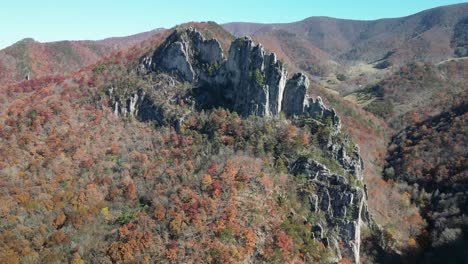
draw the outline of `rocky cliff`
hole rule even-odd
[[[323,103],[321,98],[317,96],[317,99],[309,98],[307,94],[309,83],[307,76],[302,73],[296,73],[291,79],[287,81],[286,87],[284,93],[284,100],[282,110],[288,117],[306,114],[318,120],[327,121],[327,118],[335,128],[335,131],[339,131],[341,127],[341,124],[338,116],[333,109],[328,109]]]
[[[144,58],[139,69],[142,73],[147,73],[151,71],[157,71],[168,72],[173,74],[183,81],[191,82],[195,82],[201,79],[208,79],[205,77],[214,75],[217,67],[224,59],[223,53],[220,44],[216,39],[207,40],[197,31],[192,29],[183,31],[174,31],[158,49],[150,56]]]
[[[140,73],[161,72],[172,74],[180,81],[190,83],[198,87],[206,100],[198,103],[204,105],[211,105],[204,102],[216,93],[220,97],[217,103],[239,113],[243,116],[254,115],[270,117],[278,117],[281,111],[287,116],[298,116],[304,114],[314,115],[324,121],[329,117],[338,128],[339,119],[335,112],[325,107],[320,98],[312,99],[308,97],[307,90],[309,83],[308,79],[303,73],[298,73],[288,80],[288,74],[282,62],[278,60],[275,54],[266,52],[261,44],[256,44],[249,37],[238,38],[230,46],[228,59],[224,58],[222,49],[218,41],[214,39],[207,40],[202,34],[193,28],[182,30],[177,30],[152,54],[142,59],[139,69]]]
[[[360,239],[360,230],[363,221],[369,221],[366,205],[366,195],[363,189],[350,183],[355,179],[350,179],[330,172],[330,170],[323,165],[311,159],[303,158],[299,158],[293,165],[291,169],[294,175],[302,175],[306,177],[309,185],[313,187],[314,193],[305,192],[301,194],[306,196],[310,203],[310,207],[312,211],[324,217],[313,228],[315,239],[321,240],[325,246],[331,247],[339,260],[343,257],[353,259],[355,263],[359,263]]]
[[[360,229],[363,223],[368,221],[367,200],[362,181],[363,166],[358,147],[353,145],[341,132],[341,122],[334,110],[325,106],[320,97],[310,98],[308,94],[309,81],[306,75],[298,73],[288,79],[288,74],[282,62],[278,60],[275,54],[266,52],[262,46],[245,37],[236,39],[230,46],[228,58],[224,57],[222,48],[216,39],[207,39],[199,32],[192,28],[174,31],[161,46],[148,56],[141,59],[138,72],[144,76],[151,75],[153,79],[166,80],[162,85],[156,85],[151,88],[166,96],[165,101],[171,101],[190,104],[193,110],[220,107],[229,109],[244,117],[251,115],[277,119],[281,113],[294,121],[306,120],[313,133],[322,133],[324,139],[321,143],[326,159],[333,160],[341,168],[340,173],[333,172],[325,165],[307,156],[295,155],[287,165],[289,174],[306,179],[309,192],[299,189],[298,194],[307,202],[311,212],[317,215],[318,220],[311,229],[315,238],[333,251],[337,262],[344,258],[359,264],[360,238]],[[145,121],[152,118],[160,123],[170,110],[157,106],[151,100],[151,90],[147,90],[148,95],[141,89],[136,92],[127,91],[118,93],[113,88],[109,92],[114,112],[118,115],[134,116]],[[167,87],[190,87],[185,95],[173,95]],[[183,121],[183,114],[176,114],[176,119],[174,123],[177,128]]]

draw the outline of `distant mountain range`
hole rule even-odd
[[[37,78],[48,75],[67,74],[78,70],[84,67],[94,63],[114,52],[128,48],[149,38],[155,34],[165,29],[155,29],[155,30],[124,37],[114,37],[96,41],[61,41],[45,43],[38,42],[30,38],[24,39],[0,51],[0,83],[5,84],[12,83],[29,78]]]
[[[385,68],[394,64],[400,64],[416,60],[431,60],[438,61],[453,57],[467,56],[468,36],[468,3],[453,5],[440,7],[424,11],[407,17],[366,21],[349,20],[326,17],[311,17],[299,22],[279,24],[233,23],[224,24],[223,27],[236,36],[249,35],[255,40],[262,43],[265,47],[275,52],[289,64],[315,75],[325,75],[331,70],[341,65],[347,65],[359,62],[371,63],[378,68]]]

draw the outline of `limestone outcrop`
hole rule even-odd
[[[122,100],[121,96],[115,94],[115,88],[113,87],[108,90],[108,94],[110,98],[110,103],[112,108],[112,112],[117,116],[125,116],[138,117],[140,109],[145,97],[145,91],[139,90],[126,96]]]
[[[278,60],[275,54],[266,52],[261,44],[256,44],[248,37],[239,38],[233,41],[229,50],[229,57],[225,59],[219,42],[214,39],[208,40],[199,32],[192,28],[177,30],[150,56],[142,58],[139,71],[143,73],[156,72],[162,72],[172,74],[182,81],[191,83],[196,86],[206,90],[209,94],[220,94],[221,105],[237,112],[242,116],[255,115],[269,117],[278,117],[281,112],[290,117],[307,114],[324,122],[329,118],[338,130],[340,126],[339,119],[335,112],[324,105],[320,97],[313,99],[307,95],[309,80],[303,73],[297,73],[288,81],[288,74],[282,62]],[[207,102],[198,102],[202,104]]]
[[[219,66],[224,60],[224,56],[219,42],[215,39],[208,40],[204,38],[202,34],[193,28],[181,31],[179,30],[174,31],[156,51],[150,56],[142,59],[140,68],[140,72],[145,73],[152,71],[157,71],[171,73],[178,77],[182,81],[191,82],[189,83],[197,82],[201,79],[208,80],[217,73]]]
[[[329,158],[336,160],[346,171],[355,177],[359,180],[363,180],[363,172],[364,168],[363,161],[360,155],[360,151],[357,145],[353,146],[351,149],[348,147],[350,144],[348,139],[342,139],[338,140],[334,139],[330,139],[327,144]]]
[[[284,95],[284,99],[282,107],[282,111],[284,112],[287,117],[295,116],[303,114],[305,111],[306,105],[305,105],[309,98],[307,96],[307,90],[309,86],[309,82],[308,77],[301,73],[296,73],[291,79],[287,81],[285,90]]]
[[[368,222],[367,199],[362,183],[363,163],[359,153],[359,148],[342,135],[340,119],[334,110],[327,107],[320,97],[312,98],[308,95],[309,79],[302,73],[296,73],[288,80],[288,74],[282,62],[278,60],[275,54],[266,52],[260,44],[256,44],[248,37],[239,38],[233,41],[228,52],[228,59],[224,58],[223,51],[218,41],[214,39],[208,40],[196,29],[175,30],[162,45],[149,56],[142,58],[138,71],[143,74],[154,74],[158,76],[167,76],[173,82],[189,84],[189,93],[182,99],[193,108],[206,109],[217,107],[227,108],[243,116],[254,115],[275,118],[282,113],[288,118],[297,120],[306,119],[312,130],[327,131],[324,142],[319,143],[324,150],[324,156],[337,162],[345,170],[334,174],[325,166],[312,159],[305,157],[295,158],[288,166],[290,174],[306,176],[308,186],[315,192],[299,192],[310,203],[308,207],[321,218],[313,225],[314,238],[333,250],[337,262],[345,257],[355,263],[359,263],[360,237],[360,229],[363,222]],[[144,100],[149,97],[143,93],[127,94],[127,99],[123,101],[116,96],[112,101],[115,114],[125,114],[138,117],[151,115],[151,111],[160,111],[152,116],[161,119],[162,110]],[[167,100],[181,101],[181,97],[175,99],[167,94]],[[176,118],[179,125],[183,118]]]
[[[335,111],[325,106],[320,97],[315,99],[311,98],[306,94],[309,86],[309,79],[302,73],[296,73],[291,79],[287,81],[284,93],[282,112],[288,117],[301,116],[299,115],[307,114],[316,120],[319,120],[323,122],[330,122],[333,126],[335,131],[339,131],[341,128],[341,123],[339,118]]]
[[[262,116],[273,117],[278,116],[281,110],[282,99],[286,81],[287,73],[280,61],[278,61],[275,54],[267,54],[260,44],[255,44],[250,38],[246,37],[235,40],[230,47],[229,56],[224,69],[227,77],[225,81],[226,93],[227,99],[233,102],[232,109],[245,116],[251,114]]]
[[[291,170],[294,175],[302,175],[306,177],[309,185],[313,186],[315,193],[302,193],[302,195],[308,195],[307,199],[310,203],[310,207],[312,211],[324,216],[313,228],[314,235],[315,239],[319,239],[333,250],[338,261],[343,257],[353,260],[353,263],[359,263],[360,241],[360,229],[364,222],[368,221],[367,205],[365,192],[363,188],[356,186],[352,186],[351,179],[330,172],[330,170],[323,165],[311,159],[303,158],[299,158],[292,166]],[[327,234],[323,231],[328,230]],[[339,245],[341,241],[342,246]]]

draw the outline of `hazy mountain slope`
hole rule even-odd
[[[454,56],[454,45],[457,45],[458,55],[462,54],[461,50],[466,46],[466,36],[462,33],[466,31],[466,18],[468,11],[468,3],[430,9],[407,17],[369,21],[358,21],[338,19],[326,17],[312,17],[299,22],[282,24],[231,23],[223,25],[227,30],[237,35],[249,35],[265,44],[267,48],[277,51],[287,61],[301,69],[317,75],[324,75],[334,67],[334,62],[345,63],[352,63],[359,61],[374,63],[385,60],[390,64],[399,64],[415,60],[442,60]],[[302,58],[303,52],[294,52],[297,50],[309,52],[305,55],[316,59],[315,64],[309,68],[308,63],[315,61]],[[289,40],[286,45],[285,39]]]
[[[223,27],[233,35],[239,37],[247,35],[252,35],[260,29],[264,27],[267,27],[271,25],[267,24],[258,23],[250,22],[233,22],[231,23],[227,23],[222,25]]]
[[[427,62],[423,63],[421,62],[411,63],[402,67],[382,80],[363,89],[344,97],[355,102],[371,112],[384,118],[389,125],[398,131],[406,127],[429,117],[434,116],[450,108],[454,101],[466,88],[467,81],[466,70],[468,66],[468,59],[463,58],[456,60],[451,60],[435,65]]]
[[[94,41],[94,42],[108,46],[127,47],[137,44],[151,38],[153,36],[157,33],[158,33],[165,30],[164,28],[159,28],[153,30],[136,34],[128,36],[120,37],[112,37],[100,40]]]
[[[110,38],[97,41],[64,41],[45,43],[40,43],[30,39],[24,39],[0,51],[0,85],[17,82],[23,80],[28,76],[31,78],[38,78],[48,75],[64,75],[78,70],[91,64],[95,63],[104,57],[109,55],[122,49],[128,48],[149,38],[163,29],[155,30],[125,37]]]
[[[424,250],[411,252],[410,256],[422,263],[460,263],[467,258],[466,251],[462,250],[468,245],[468,223],[465,218],[468,213],[468,176],[467,163],[468,153],[466,145],[468,138],[466,128],[468,105],[468,97],[466,91],[456,99],[452,107],[440,114],[407,128],[394,137],[389,148],[389,152],[385,171],[386,177],[399,182],[409,198],[413,200],[421,210],[422,215],[428,223],[427,231],[418,238],[417,243]]]

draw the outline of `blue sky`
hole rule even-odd
[[[237,21],[270,23],[275,22],[288,22],[297,21],[312,16],[326,16],[342,18],[366,20],[382,18],[406,16],[426,9],[439,6],[467,2],[454,0],[233,0],[227,1],[219,0],[71,0],[3,0],[0,7],[0,49],[10,45],[23,38],[30,37],[42,42],[68,39],[72,40],[83,39],[100,39],[113,36],[124,36],[150,30],[161,27],[169,28],[180,23],[191,21],[214,21],[221,23]]]

